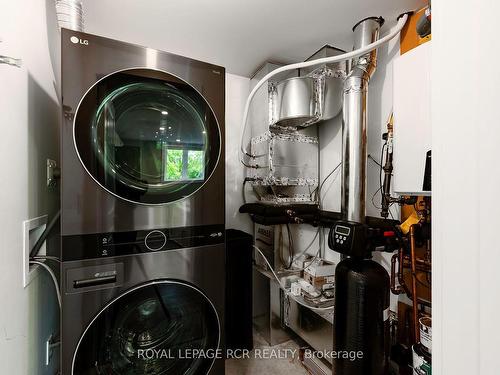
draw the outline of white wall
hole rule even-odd
[[[456,2],[433,1],[433,40],[431,65],[433,148],[433,308],[433,373],[439,375],[498,374],[498,339],[500,335],[498,320],[500,305],[498,290],[500,283],[500,246],[498,238],[500,203],[498,198],[500,189],[500,158],[499,154],[500,132],[499,90],[500,80],[497,65],[500,55],[500,44],[498,40],[498,18],[500,3],[488,0],[465,0]]]
[[[239,213],[238,209],[243,204],[242,185],[244,177],[244,169],[240,161],[240,142],[242,131],[243,130],[241,125],[245,103],[250,89],[250,79],[236,75],[230,74],[226,74],[226,138],[226,158],[225,162],[226,170],[226,228],[238,229],[248,233],[253,234],[253,226],[248,215]]]
[[[0,65],[0,120],[2,132],[0,139],[0,168],[2,175],[0,182],[0,298],[2,305],[0,312],[0,361],[2,374],[25,375],[54,374],[58,366],[58,355],[54,356],[51,366],[44,366],[45,342],[50,334],[59,334],[58,310],[53,284],[46,273],[38,272],[38,276],[27,288],[23,290],[22,269],[22,221],[45,214],[53,215],[59,204],[57,189],[49,193],[44,185],[46,176],[45,167],[46,158],[58,159],[58,131],[60,114],[58,96],[56,91],[59,68],[59,38],[52,1],[29,0],[17,1],[0,0],[0,54],[23,58],[23,69]]]

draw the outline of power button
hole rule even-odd
[[[145,245],[148,250],[153,251],[157,251],[162,249],[165,245],[167,241],[166,235],[161,231],[157,230],[153,230],[147,234],[144,240]]]

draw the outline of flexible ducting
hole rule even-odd
[[[250,93],[247,99],[244,111],[242,123],[243,128],[240,147],[241,151],[242,161],[244,165],[246,164],[242,157],[246,156],[252,156],[250,152],[247,149],[245,144],[248,114],[250,105],[252,100],[259,88],[271,78],[280,73],[287,71],[315,66],[323,64],[327,64],[354,59],[358,57],[363,56],[389,41],[398,36],[405,24],[408,18],[408,14],[405,14],[400,17],[395,29],[382,38],[374,42],[353,51],[344,54],[298,63],[287,65],[276,69],[264,76],[255,86]]]
[[[59,27],[68,29],[76,31],[84,31],[84,22],[82,2],[81,0],[55,0],[55,4],[58,23]]]

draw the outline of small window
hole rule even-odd
[[[167,145],[164,149],[165,159],[165,181],[194,180],[203,180],[204,178],[205,165],[204,158],[204,150],[192,150],[176,148],[169,148]]]
[[[165,180],[168,181],[177,180],[181,180],[182,178],[183,154],[183,150],[179,149],[170,149],[170,150],[166,148],[166,158],[165,169],[166,167],[165,176]]]
[[[204,152],[200,150],[188,150],[187,167],[187,179],[204,179]]]

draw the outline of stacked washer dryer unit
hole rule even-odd
[[[223,344],[224,276],[224,114],[225,72],[223,68],[175,55],[78,32],[62,30],[63,125],[62,134],[62,248],[61,285],[63,296],[62,321],[62,375],[115,374],[219,374],[224,372],[224,362],[216,357]]]

